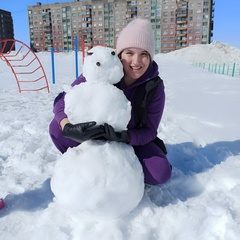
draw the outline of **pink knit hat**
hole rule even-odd
[[[155,53],[155,46],[154,35],[153,30],[151,24],[148,20],[138,18],[133,20],[121,31],[116,44],[116,50],[117,54],[121,53],[124,49],[132,47],[136,48],[140,48],[145,50],[150,54],[151,58],[152,61]]]

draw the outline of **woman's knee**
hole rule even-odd
[[[154,156],[143,160],[143,170],[145,177],[145,182],[148,184],[154,185],[166,183],[165,182],[170,179],[171,175],[172,168],[168,161],[166,157],[162,157]]]
[[[139,159],[143,167],[143,171],[145,176],[145,182],[152,185],[161,184],[165,183],[171,176],[172,168],[166,156],[163,152],[155,143],[151,142],[143,146],[134,147],[135,152]]]

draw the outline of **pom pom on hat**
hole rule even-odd
[[[133,20],[121,31],[116,44],[116,50],[117,54],[121,53],[124,49],[133,47],[134,48],[140,48],[146,50],[150,55],[152,61],[155,53],[155,47],[154,34],[151,23],[147,20],[138,18]]]

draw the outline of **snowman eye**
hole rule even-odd
[[[113,52],[112,50],[111,55],[113,55],[114,57],[115,53],[114,50]]]
[[[93,52],[87,52],[87,56],[89,56],[93,54]]]
[[[97,62],[96,65],[99,66],[101,65],[100,62]]]

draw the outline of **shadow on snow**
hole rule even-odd
[[[240,140],[236,140],[231,142],[227,141],[218,142],[206,145],[205,147],[198,147],[190,142],[172,145],[166,145],[168,152],[168,158],[173,166],[172,178],[165,184],[158,186],[152,186],[147,192],[147,194],[153,203],[154,203],[158,206],[165,206],[169,204],[175,204],[179,201],[185,201],[190,198],[200,195],[204,191],[204,187],[197,181],[196,174],[204,172],[218,164],[224,161],[231,156],[235,156],[240,154]]]
[[[5,203],[5,205],[3,209],[1,209],[0,213],[0,217],[3,217],[9,214],[14,211],[38,211],[36,210],[47,208],[50,202],[52,202],[54,196],[51,190],[50,185],[50,178],[43,182],[43,183],[41,187],[37,189],[26,191],[24,193],[18,194],[10,194],[4,199]]]

